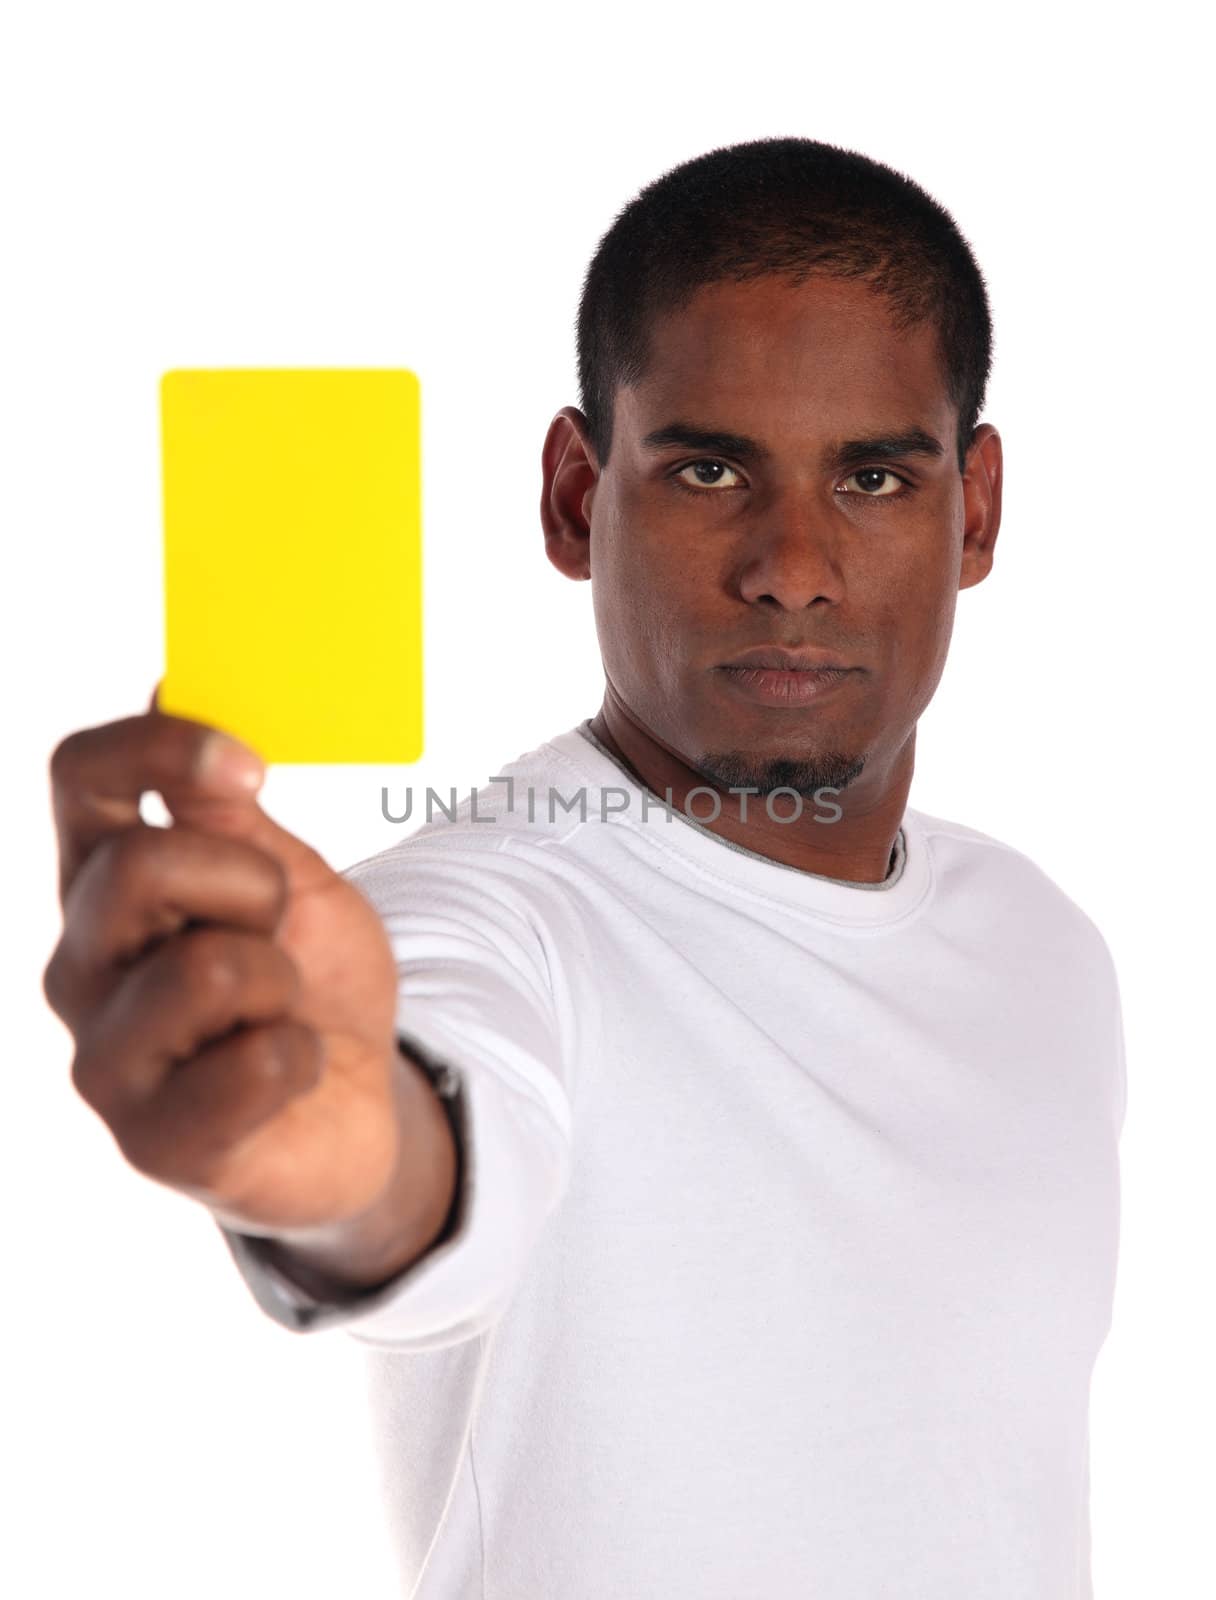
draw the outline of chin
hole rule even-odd
[[[722,748],[705,751],[693,764],[700,774],[723,789],[748,789],[764,795],[778,789],[792,790],[809,799],[822,790],[842,791],[859,778],[865,766],[865,756],[844,750],[829,749],[812,752],[787,751],[783,754],[735,748]]]

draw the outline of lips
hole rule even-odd
[[[800,664],[798,668],[792,670],[785,666],[771,668],[735,661],[718,669],[724,682],[731,686],[731,691],[758,705],[781,707],[808,706],[833,694],[843,686],[857,681],[858,669]]]
[[[812,649],[794,650],[777,647],[762,647],[745,652],[720,665],[729,669],[747,669],[782,672],[805,672],[846,671],[851,669],[851,664],[830,652]]]

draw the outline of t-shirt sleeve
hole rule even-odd
[[[439,1348],[469,1339],[494,1324],[510,1299],[547,1218],[560,1202],[568,1181],[571,1137],[570,1104],[546,926],[525,874],[495,851],[409,841],[344,873],[376,907],[386,927],[398,967],[397,1032],[403,1048],[422,1063],[450,1107],[460,1161],[456,1202],[445,1234],[417,1262],[382,1287],[320,1302],[277,1267],[268,1242],[220,1228],[238,1267],[262,1311],[294,1332],[338,1328],[366,1344],[422,1350]]]

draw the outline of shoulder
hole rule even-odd
[[[1104,936],[1089,914],[1030,856],[1012,844],[955,821],[909,809],[905,822],[919,834],[932,859],[939,893],[969,902],[977,917],[999,917],[1003,923],[1019,925],[1028,939],[1058,951],[1068,951],[1114,980],[1113,960]]]
[[[430,886],[445,894],[491,890],[508,905],[543,897],[553,880],[554,850],[580,829],[587,814],[588,772],[580,757],[581,735],[574,729],[497,766],[482,787],[459,794],[456,790],[411,787],[394,798],[394,809],[413,829],[390,846],[345,868],[342,874],[381,909],[390,909],[406,895],[413,901]]]

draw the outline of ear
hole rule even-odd
[[[551,421],[542,451],[543,485],[540,509],[548,559],[564,575],[576,581],[591,578],[590,528],[591,508],[599,472],[588,436],[586,418],[576,407],[563,407]]]
[[[992,567],[995,544],[1000,525],[1003,458],[1001,439],[996,429],[987,423],[976,428],[966,456],[963,475],[964,535],[959,583],[960,590],[974,586],[985,578]]]

